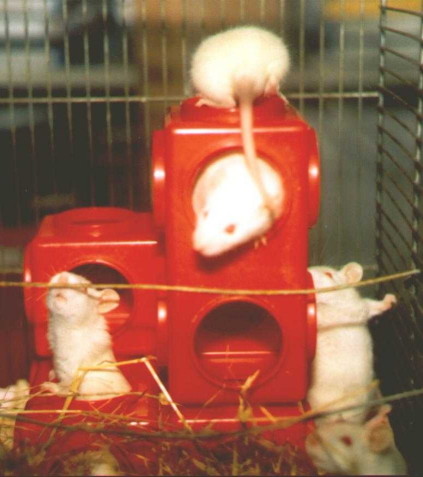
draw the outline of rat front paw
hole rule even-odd
[[[47,381],[48,382],[43,382],[41,385],[41,390],[47,392],[55,394],[58,394],[59,390],[59,386],[58,384],[53,382]]]
[[[384,311],[385,311],[391,308],[397,303],[397,299],[395,295],[391,294],[386,294],[384,298],[383,299]]]
[[[66,396],[69,392],[69,388],[68,386],[64,386],[58,383],[48,381],[41,384],[41,390],[47,392],[60,396]]]

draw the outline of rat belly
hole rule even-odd
[[[326,381],[335,383],[339,386],[343,383],[350,386],[361,385],[372,379],[373,373],[373,366],[372,343],[370,335],[366,327],[359,325],[360,326],[342,327],[324,331],[319,331],[318,336],[315,362],[316,374]]]
[[[56,334],[54,354],[54,366],[57,377],[64,384],[70,384],[74,378],[78,370],[82,366],[91,366],[97,364],[99,354],[103,354],[104,342],[108,337],[106,334],[103,340],[94,339],[92,330],[80,329],[76,330],[67,330],[67,333]]]

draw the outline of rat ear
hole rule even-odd
[[[372,452],[378,453],[382,453],[391,447],[394,441],[393,432],[387,416],[392,409],[390,405],[384,405],[380,407],[377,415],[364,424],[369,447]]]
[[[341,269],[341,273],[347,278],[347,283],[355,283],[360,281],[363,275],[363,267],[359,264],[355,262],[351,262],[347,264]]]
[[[116,291],[112,289],[103,289],[100,294],[98,306],[98,313],[103,314],[113,310],[119,305],[120,297]]]

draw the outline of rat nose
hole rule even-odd
[[[58,278],[56,283],[61,284],[65,284],[67,283],[67,279],[65,273],[64,274],[63,272],[59,274]]]

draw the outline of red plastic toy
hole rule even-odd
[[[195,106],[196,98],[189,99],[169,112],[163,130],[153,133],[153,213],[138,213],[116,208],[95,208],[77,209],[44,218],[36,237],[27,247],[25,259],[25,281],[48,282],[55,273],[62,270],[75,271],[98,283],[159,283],[230,289],[296,289],[313,288],[308,271],[308,230],[317,220],[319,204],[319,161],[316,137],[313,129],[278,96],[257,101],[255,108],[255,137],[258,154],[279,171],[286,191],[287,202],[283,215],[268,233],[267,244],[255,248],[252,243],[215,259],[203,259],[193,250],[191,241],[194,225],[191,196],[196,179],[202,170],[218,156],[241,149],[238,111]],[[121,306],[108,316],[117,358],[124,359],[150,354],[158,357],[158,366],[167,371],[166,385],[173,399],[183,405],[185,417],[194,425],[205,425],[211,418],[224,426],[235,420],[241,386],[250,375],[259,372],[248,394],[251,404],[264,406],[275,416],[300,415],[299,403],[306,395],[310,360],[314,354],[316,332],[314,298],[301,295],[256,296],[177,292],[156,293],[152,290],[121,291]],[[46,339],[47,314],[43,298],[44,289],[28,288],[24,292],[27,315],[34,328],[35,358],[30,377],[32,386],[46,380],[51,358]],[[135,389],[157,390],[150,378],[125,371]],[[32,400],[31,409],[37,408],[37,401]]]
[[[153,153],[154,177],[161,179],[155,188],[154,207],[156,224],[164,229],[166,256],[166,282],[170,284],[239,289],[254,289],[307,288],[310,284],[307,273],[308,229],[316,221],[319,201],[318,155],[315,133],[282,99],[273,97],[257,102],[254,113],[257,153],[280,172],[285,187],[288,204],[283,215],[268,235],[267,245],[256,248],[253,243],[216,259],[202,260],[193,250],[191,240],[194,223],[191,196],[197,176],[208,163],[230,151],[241,150],[237,111],[196,106],[196,98],[189,99],[169,114],[164,131],[155,132]],[[174,293],[168,295],[170,349],[169,370],[169,388],[175,399],[186,404],[202,404],[214,396],[214,403],[236,403],[240,386],[247,377],[260,370],[251,398],[256,402],[274,403],[295,402],[304,398],[308,381],[308,361],[313,354],[314,327],[307,324],[307,297],[301,296],[243,297],[222,295]]]

